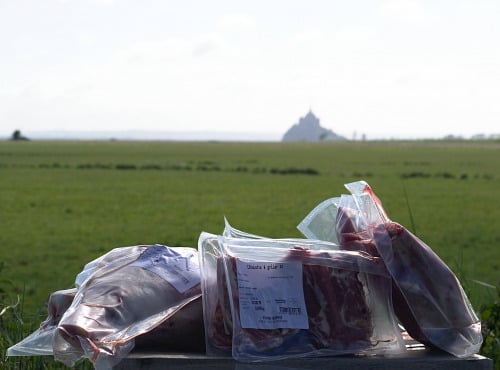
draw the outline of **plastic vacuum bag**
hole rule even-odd
[[[62,316],[71,305],[78,289],[87,278],[94,273],[96,269],[104,267],[107,263],[129,254],[133,251],[138,251],[143,247],[136,246],[132,247],[116,248],[104,255],[86,264],[83,269],[77,276],[75,282],[75,288],[53,292],[49,298],[47,307],[48,313],[47,319],[41,323],[39,328],[28,336],[18,343],[7,349],[7,356],[24,356],[53,355],[53,337]]]
[[[365,353],[401,353],[404,348],[390,302],[390,278],[381,260],[360,252],[338,251],[335,244],[320,241],[304,240],[250,239],[225,237],[202,233],[199,241],[207,350],[208,354],[231,354],[236,360],[247,361],[274,360],[295,357]]]
[[[224,219],[225,228],[224,226],[223,236],[228,237],[238,238],[255,239],[264,239],[265,237],[254,234],[251,234],[241,230],[235,228],[230,225],[226,217]]]
[[[199,241],[199,250],[203,249],[205,253],[200,253],[200,267],[203,272],[202,277],[202,286],[204,306],[204,316],[206,344],[206,352],[210,355],[231,355],[232,351],[232,334],[233,328],[232,323],[230,302],[228,292],[227,283],[225,277],[222,253],[222,244],[223,237],[206,233],[201,233]],[[255,234],[251,234],[235,228],[231,226],[226,218],[224,218],[224,226],[223,236],[229,238],[256,239],[268,239]],[[338,249],[337,245],[332,243],[328,246],[333,249]],[[310,245],[311,249],[317,247],[316,245]]]
[[[393,302],[395,311],[399,319],[410,335],[415,339],[425,344],[436,347],[459,357],[466,357],[478,352],[482,343],[481,324],[456,276],[442,260],[432,251],[430,247],[402,226],[394,222],[387,222],[376,227],[373,232],[373,237],[378,252],[384,260],[394,282],[393,293]]]
[[[184,306],[168,319],[153,329],[135,337],[134,351],[155,351],[193,352],[198,353],[205,351],[202,305],[201,296]],[[65,311],[69,308],[77,290],[77,288],[53,292],[48,303],[48,317],[37,330],[7,350],[7,356],[36,356],[53,355],[53,339],[60,320]]]
[[[205,334],[206,353],[211,356],[230,356],[232,349],[232,332],[233,328],[232,323],[229,295],[225,277],[222,250],[222,238],[224,237],[202,232],[199,238],[198,245],[198,249],[200,261],[201,283],[203,307],[203,314]]]
[[[323,240],[341,244],[346,240],[358,239],[365,239],[369,236],[365,233],[370,225],[386,222],[388,218],[383,209],[380,201],[371,188],[364,180],[356,182],[345,184],[345,186],[351,193],[328,199],[319,204],[301,221],[297,227],[307,238],[314,239]]]
[[[308,237],[317,237],[322,235],[321,228],[325,226],[327,235],[333,235],[332,227],[336,230],[334,239],[339,242],[341,250],[360,250],[382,258],[393,280],[393,298],[394,310],[398,318],[410,335],[415,339],[425,344],[448,352],[458,357],[465,357],[478,352],[482,343],[481,324],[474,311],[456,276],[451,270],[428,245],[399,224],[391,221],[383,208],[380,200],[366,182],[360,181],[345,185],[352,193],[335,199],[335,207],[330,205],[329,223],[321,204],[312,211],[298,227]]]
[[[191,311],[201,316],[201,295],[198,259],[197,250],[190,248],[171,248],[161,245],[139,246],[113,250],[108,254],[90,263],[84,271],[85,278],[77,279],[81,283],[71,305],[63,315],[54,334],[53,343],[54,358],[71,367],[79,358],[89,358],[97,369],[108,369],[117,363],[133,349],[136,338],[142,334],[158,330],[160,325],[170,319],[175,318],[175,314],[192,302]],[[180,328],[170,333],[170,342],[175,342],[180,332],[189,334],[189,328]],[[196,325],[192,332],[199,330],[201,322],[193,317],[191,326]],[[165,332],[157,332],[161,337]],[[192,338],[195,343],[197,338]]]
[[[18,343],[8,348],[7,352],[7,356],[30,356],[53,355],[53,337],[61,318],[64,313],[70,306],[76,293],[77,288],[57,291],[51,294],[48,303],[48,316],[46,320],[40,324],[40,327],[34,332]]]
[[[335,220],[338,210],[338,204],[341,198],[330,198],[320,203],[301,221],[297,227],[307,238],[328,241],[338,243],[335,225],[331,220]]]

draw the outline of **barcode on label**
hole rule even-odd
[[[299,307],[281,307],[281,306],[279,307],[280,313],[291,315],[301,315],[301,308]]]

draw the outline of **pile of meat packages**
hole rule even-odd
[[[416,340],[462,358],[478,352],[482,342],[480,323],[455,275],[428,246],[402,226],[389,220],[379,200],[365,181],[345,185],[352,194],[326,200],[317,206],[298,226],[307,239],[270,239],[233,229],[227,222],[222,236],[201,232],[197,248],[171,248],[161,245],[146,245],[118,248],[89,263],[76,278],[74,289],[55,292],[49,300],[49,316],[36,332],[8,349],[7,356],[50,355],[69,366],[81,359],[89,358],[97,370],[111,368],[136,348],[166,352],[204,352],[209,355],[230,356],[241,362],[275,360],[296,357],[341,355],[383,355],[400,354],[406,350],[400,325]]]
[[[391,280],[380,258],[361,252],[337,250],[335,245],[327,242],[301,240],[240,239],[203,233],[200,238],[204,316],[208,354],[218,355],[231,354],[237,360],[252,361],[282,359],[290,357],[370,353],[375,354],[399,353],[405,350],[393,313],[390,298],[391,290]]]
[[[297,227],[309,238],[317,238],[337,243],[342,250],[362,251],[382,259],[392,281],[392,303],[396,317],[411,337],[428,346],[442,350],[458,357],[466,357],[478,352],[482,343],[481,324],[456,276],[450,269],[429,246],[401,225],[390,220],[382,206],[381,202],[366,182],[360,181],[344,185],[352,194],[329,199],[319,204]]]
[[[351,194],[329,199],[319,205],[297,226],[308,239],[270,239],[246,233],[233,228],[227,223],[223,235],[201,234],[198,247],[202,277],[201,281],[206,343],[208,355],[231,354],[235,359],[243,361],[257,361],[310,356],[322,356],[346,354],[387,355],[403,353],[406,349],[401,334],[401,327],[413,338],[428,346],[442,350],[458,357],[466,357],[478,352],[482,344],[481,325],[456,277],[446,264],[422,241],[402,226],[389,220],[379,200],[365,181],[345,184]]]
[[[48,301],[48,317],[35,332],[7,350],[7,356],[53,355],[54,359],[73,367],[77,361],[89,359],[97,370],[108,370],[125,358],[133,349],[142,350],[202,352],[205,348],[200,280],[199,260],[197,249],[185,247],[171,248],[161,245],[139,245],[139,246],[116,248],[86,265],[75,281],[76,288],[54,292]]]

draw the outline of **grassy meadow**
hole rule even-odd
[[[17,295],[24,296],[23,313],[45,316],[44,304],[52,291],[71,287],[75,277],[85,263],[116,247],[159,243],[171,246],[196,246],[200,231],[221,233],[225,215],[234,227],[250,232],[271,237],[302,237],[296,226],[308,212],[323,200],[347,192],[342,184],[362,179],[368,182],[382,201],[389,217],[413,231],[433,249],[458,274],[475,307],[494,296],[496,292],[483,284],[498,285],[500,277],[500,142],[453,142],[431,141],[403,142],[305,143],[146,142],[5,142],[0,142],[0,309],[15,302]]]

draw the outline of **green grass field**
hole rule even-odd
[[[85,263],[116,247],[159,243],[171,246],[196,246],[200,231],[221,233],[225,215],[233,226],[249,232],[272,237],[302,237],[296,226],[308,212],[323,200],[346,192],[343,183],[365,179],[381,199],[390,218],[411,229],[441,256],[458,275],[475,306],[494,296],[495,292],[474,281],[495,285],[500,281],[500,142],[451,142],[431,141],[426,142],[374,142],[309,144],[200,142],[196,143],[162,142],[0,142],[0,260],[4,265],[1,271],[0,308],[15,301],[17,294],[24,296],[24,313],[34,313],[42,307],[52,291],[71,287],[75,277]]]

